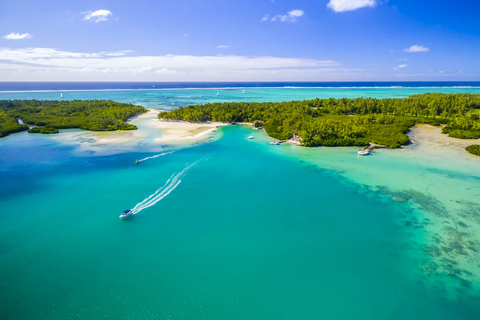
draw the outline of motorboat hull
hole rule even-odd
[[[122,213],[119,217],[121,219],[125,219],[130,217],[134,215],[135,214],[131,211],[127,211],[129,212]]]
[[[360,150],[362,151],[358,151],[358,155],[366,156],[371,154],[370,151],[366,150]]]

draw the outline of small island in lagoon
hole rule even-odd
[[[370,98],[342,99],[321,99],[285,102],[267,102],[263,103],[247,102],[238,103],[232,102],[193,105],[166,112],[161,112],[158,117],[165,120],[181,120],[191,122],[217,121],[224,122],[247,122],[262,123],[268,135],[279,140],[295,138],[301,140],[303,146],[363,146],[373,144],[396,148],[411,143],[406,133],[417,123],[425,123],[437,126],[444,125],[442,132],[454,138],[467,139],[480,139],[480,94],[456,94],[426,93],[405,98],[383,99]],[[474,148],[466,148],[475,155]]]
[[[85,130],[96,131],[134,130],[138,128],[125,122],[134,116],[148,112],[144,107],[112,101],[98,100],[84,100],[62,101],[52,100],[48,101],[34,100],[0,100],[0,137],[6,136],[12,133],[24,131],[28,130],[29,133],[36,133],[49,134],[58,133],[60,129],[80,128]]]

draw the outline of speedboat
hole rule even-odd
[[[278,145],[281,143],[278,141],[273,141],[269,143],[272,145]]]
[[[119,217],[120,219],[124,219],[129,217],[132,216],[134,215],[132,214],[134,214],[132,210],[125,210]]]
[[[367,149],[363,149],[359,151],[358,150],[358,155],[367,156],[365,155],[370,155],[370,151]]]
[[[247,137],[247,139],[251,139],[255,138],[251,135]]]

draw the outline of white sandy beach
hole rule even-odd
[[[442,134],[442,127],[434,126],[427,124],[418,124],[410,130],[409,135],[411,139],[423,149],[427,149],[431,152],[445,152],[450,153],[454,152],[459,153],[463,153],[467,152],[464,148],[473,144],[480,144],[480,139],[464,139],[452,138],[445,134]]]
[[[137,138],[145,138],[151,134],[155,136],[154,141],[160,144],[175,141],[179,142],[187,140],[195,140],[204,137],[210,133],[214,132],[217,127],[226,124],[218,122],[198,123],[191,123],[183,121],[167,121],[158,119],[159,110],[149,109],[148,113],[143,114],[131,120],[131,123],[137,125],[138,129],[133,131],[122,131],[112,132],[96,133],[95,137],[100,144],[111,143],[125,144]]]
[[[217,122],[201,123],[191,123],[180,121],[176,122],[172,121],[165,121],[158,119],[159,110],[150,109],[147,113],[138,116],[128,121],[139,128],[136,130],[105,132],[95,132],[79,130],[67,130],[53,138],[68,144],[74,145],[79,147],[79,152],[91,155],[104,155],[113,154],[121,152],[140,152],[142,151],[151,152],[162,150],[168,145],[183,145],[197,142],[210,136],[215,130],[217,126],[222,126],[227,124]]]
[[[154,140],[158,143],[174,142],[184,142],[190,140],[190,141],[200,139],[213,132],[215,132],[217,127],[226,125],[227,124],[218,122],[198,123],[190,123],[182,121],[177,122],[175,121],[169,121],[159,120],[151,123],[162,132],[162,136]]]

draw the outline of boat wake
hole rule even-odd
[[[167,196],[174,190],[178,187],[182,180],[181,180],[186,174],[188,170],[197,164],[201,160],[198,160],[186,166],[181,172],[174,174],[168,179],[164,185],[149,196],[144,200],[136,205],[131,211],[135,214],[139,213],[141,211],[154,205]]]
[[[138,160],[138,162],[146,161],[147,160],[156,158],[171,154],[175,152],[176,151],[168,151],[170,152],[166,152],[156,155],[144,158],[145,159]]]

